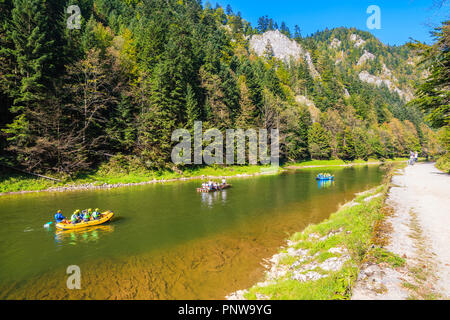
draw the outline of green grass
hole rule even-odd
[[[309,160],[311,161],[306,161],[294,163],[290,163],[286,165],[293,166],[303,166],[301,167],[308,166],[337,166],[349,164],[347,163],[342,160]]]
[[[180,173],[168,170],[154,171],[140,169],[138,170],[122,170],[121,168],[111,167],[105,164],[96,171],[79,175],[73,179],[65,179],[63,183],[56,182],[23,174],[4,174],[0,175],[0,193],[27,191],[39,191],[54,187],[83,185],[88,184],[99,185],[108,184],[112,185],[117,184],[129,184],[146,182],[154,180],[171,180],[175,179],[208,176],[213,177],[230,176],[230,177],[247,174],[249,175],[261,173],[268,174],[277,174],[281,170],[267,166],[240,166],[224,167],[216,166],[188,169]]]
[[[404,266],[406,262],[406,260],[393,253],[386,250],[387,249],[379,248],[374,248],[370,253],[376,260],[377,264],[384,263],[386,263],[392,267],[395,268]]]
[[[32,177],[33,176],[27,176],[20,174],[0,174],[0,193],[12,192],[29,191],[38,191],[47,189],[53,187],[61,186],[64,184],[45,179]]]
[[[370,159],[366,160],[358,159],[353,161],[333,160],[314,160],[292,163],[288,163],[283,166],[287,167],[289,166],[296,167],[301,167],[320,166],[321,168],[328,167],[338,166],[351,165],[355,165],[371,163],[394,162],[399,162],[408,161],[408,158],[395,158],[393,159],[382,160],[376,159]]]
[[[256,294],[258,293],[266,295],[275,300],[344,300],[349,294],[348,289],[355,278],[357,273],[357,269],[350,267],[345,267],[339,272],[335,273],[331,273],[329,277],[320,279],[316,281],[302,282],[287,279],[279,281],[276,284],[256,290],[252,289],[246,296],[247,299],[252,300],[256,300]]]
[[[189,168],[180,173],[169,170],[152,171],[143,169],[134,163],[134,159],[129,159],[125,157],[117,157],[110,162],[104,164],[97,170],[92,172],[81,174],[71,179],[65,178],[62,183],[52,181],[23,174],[12,173],[8,174],[0,174],[0,193],[27,191],[39,191],[54,187],[69,186],[74,186],[88,184],[99,185],[108,184],[112,185],[117,184],[129,184],[146,182],[154,180],[168,180],[206,176],[214,177],[229,176],[234,176],[247,174],[270,173],[275,174],[279,173],[281,169],[275,169],[270,166],[213,166],[193,168]],[[309,166],[319,166],[319,168],[304,168],[310,170],[320,170],[335,169],[342,165],[349,164],[341,160],[315,160],[303,162],[298,164],[289,164],[285,166],[293,165],[302,167]],[[358,164],[363,164],[367,162],[361,160],[357,160],[351,163]],[[402,161],[407,159],[395,159],[395,161]],[[368,162],[377,161],[370,159]]]
[[[168,170],[154,171],[142,171],[126,173],[116,172],[107,172],[100,170],[97,172],[80,177],[73,182],[78,183],[105,183],[109,184],[124,183],[137,183],[155,180],[168,180],[184,178],[189,178],[207,176],[215,177],[228,176],[234,176],[246,174],[255,174],[265,172],[269,172],[272,168],[269,166],[238,166],[228,167],[210,166],[212,167],[207,167],[191,169],[187,169],[180,173]],[[274,173],[278,173],[277,169]]]
[[[335,213],[327,220],[319,224],[309,226],[302,232],[294,234],[291,238],[294,249],[309,249],[309,260],[305,261],[302,265],[313,262],[319,264],[329,258],[342,256],[341,254],[328,252],[332,248],[345,248],[350,257],[341,270],[334,272],[329,272],[322,270],[315,270],[320,273],[328,275],[328,277],[313,281],[301,282],[291,279],[292,271],[288,272],[286,276],[278,279],[272,284],[264,287],[253,286],[245,296],[249,300],[256,299],[257,294],[266,295],[275,300],[320,300],[349,299],[361,265],[372,247],[373,241],[374,226],[385,218],[382,209],[384,205],[384,199],[388,189],[388,183],[374,189],[355,199],[356,205],[352,207],[346,206]],[[383,250],[377,250],[376,255],[379,261],[386,262],[395,266],[404,264],[404,260]],[[290,266],[297,259],[290,257],[280,260],[280,265],[284,264]],[[380,193],[384,195],[365,202],[367,198]],[[331,234],[337,232],[336,234],[323,240],[319,239]]]

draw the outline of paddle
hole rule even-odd
[[[44,225],[44,228],[48,228],[54,223],[52,222],[48,222],[48,223]]]

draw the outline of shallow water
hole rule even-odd
[[[0,298],[7,299],[222,299],[230,292],[248,287],[262,279],[264,272],[261,262],[275,253],[290,234],[302,230],[309,224],[323,221],[342,204],[354,198],[354,194],[380,184],[384,173],[377,165],[330,170],[335,176],[335,183],[317,183],[314,178],[320,170],[292,171],[279,175],[230,180],[234,188],[211,194],[199,194],[195,192],[200,181],[180,182],[162,185],[152,185],[97,191],[31,194],[0,197]],[[79,232],[57,232],[54,228],[46,229],[42,226],[51,220],[55,209],[62,209],[67,216],[77,208],[93,208],[112,209],[118,215],[110,224]],[[68,290],[66,268],[70,265],[78,265],[81,270],[81,290]]]

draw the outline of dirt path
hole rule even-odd
[[[450,295],[450,176],[441,172],[435,168],[433,164],[418,164],[412,167],[405,168],[400,175],[393,176],[393,185],[386,203],[394,209],[394,214],[386,220],[392,228],[390,232],[390,243],[386,249],[405,259],[406,263],[403,267],[393,268],[384,264],[376,265],[366,265],[361,272],[353,296],[353,300],[377,299],[383,300],[414,299],[449,299]]]

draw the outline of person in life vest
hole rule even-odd
[[[87,209],[83,217],[84,222],[89,222],[91,218],[92,214],[92,209],[88,209],[88,211]]]
[[[65,220],[67,219],[62,215],[62,211],[60,210],[59,209],[55,215],[55,217],[56,223],[60,223],[64,221]]]
[[[71,223],[73,224],[77,224],[79,220],[79,216],[80,210],[76,210],[72,216],[71,217]]]
[[[100,219],[101,214],[100,213],[98,208],[96,208],[92,215],[93,219],[96,220]]]

